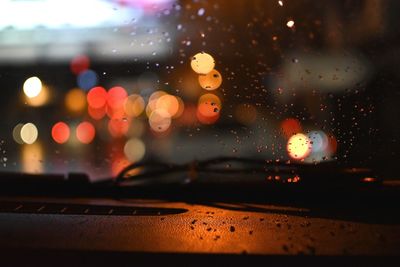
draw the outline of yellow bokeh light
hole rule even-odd
[[[151,128],[156,132],[162,132],[167,131],[171,124],[171,118],[170,114],[166,111],[162,109],[155,109],[151,114],[149,118],[149,123]]]
[[[216,70],[215,69],[213,70],[207,74],[203,75],[199,75],[198,79],[199,83],[202,88],[210,91],[213,90],[218,89],[222,83],[222,77],[220,73]]]
[[[32,123],[26,123],[26,124],[22,126],[20,134],[22,141],[27,144],[33,144],[37,139],[38,135],[38,131],[36,126]]]
[[[137,138],[133,138],[129,140],[128,140],[125,145],[124,148],[124,153],[126,157],[127,157],[129,161],[134,162],[140,161],[144,156],[145,154],[145,145],[142,140],[141,140]]]
[[[172,117],[173,117],[178,113],[179,109],[179,103],[178,99],[174,96],[170,95],[167,94],[159,98],[156,103],[156,109],[162,109],[168,112],[171,118]]]
[[[86,106],[86,96],[84,91],[78,88],[73,88],[75,89],[72,89],[66,94],[65,99],[65,105],[68,110],[75,113],[83,112],[85,110]]]
[[[167,93],[163,91],[154,91],[156,92],[152,93],[148,101],[148,103],[146,107],[146,114],[149,118],[151,114],[156,108],[157,100],[161,97],[165,95],[167,95]]]
[[[23,90],[26,96],[30,98],[32,98],[38,96],[42,89],[42,84],[41,80],[37,77],[30,77],[24,82],[23,86]]]
[[[305,135],[301,133],[297,133],[289,138],[287,145],[287,150],[289,155],[292,159],[301,160],[307,157],[311,152],[311,148],[310,139]]]
[[[125,99],[124,106],[124,110],[126,114],[127,115],[131,117],[138,117],[144,110],[145,106],[145,102],[143,98],[140,95],[136,94],[132,94],[127,98]]]
[[[191,67],[196,73],[205,75],[206,74],[207,74],[213,70],[215,66],[215,62],[214,58],[210,55],[204,52],[200,52],[202,53],[198,53],[191,58]]]

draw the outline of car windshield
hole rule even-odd
[[[384,176],[394,175],[399,151],[400,80],[397,68],[400,61],[398,18],[400,2],[393,0],[341,0],[337,1],[285,0],[214,0],[87,0],[83,1],[29,0],[0,0],[0,80],[1,88],[0,171],[36,173],[86,172],[93,179],[115,176],[128,164],[145,160],[156,160],[179,163],[221,156],[253,158],[291,163],[316,164],[321,162],[373,166]]]

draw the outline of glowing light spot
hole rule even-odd
[[[35,97],[39,95],[42,89],[42,84],[41,80],[37,77],[30,77],[24,82],[23,86],[23,90],[25,94],[28,98],[31,98]]]
[[[52,128],[51,134],[54,141],[60,144],[67,142],[70,136],[70,129],[68,125],[66,123],[62,122],[57,122]]]
[[[219,97],[213,94],[204,94],[199,98],[196,116],[201,123],[206,124],[210,124],[214,123],[218,120],[220,116],[221,104]]]
[[[207,74],[203,75],[199,75],[198,79],[199,83],[202,88],[210,91],[213,90],[218,89],[222,83],[222,77],[220,73],[216,70],[215,69],[213,70]]]
[[[283,6],[283,1],[278,1],[278,4],[281,6]]]
[[[289,138],[294,135],[298,133],[302,132],[302,128],[300,123],[297,119],[293,118],[287,118],[281,122],[281,128],[283,135],[287,138]]]
[[[255,107],[251,104],[241,104],[237,106],[235,110],[235,116],[238,122],[245,125],[250,125],[254,123],[257,118],[257,111]]]
[[[107,91],[102,87],[95,87],[90,90],[87,95],[87,101],[90,107],[91,107],[94,109],[98,109],[104,107],[107,101]]]
[[[167,93],[163,91],[157,91],[153,93],[152,93],[148,101],[148,105],[146,107],[146,114],[149,118],[151,114],[156,108],[157,100],[161,97],[165,95],[167,95]]]
[[[85,109],[86,105],[86,98],[85,93],[81,89],[75,88],[76,89],[72,89],[66,94],[65,99],[65,105],[68,110],[74,113],[79,113],[83,111]]]
[[[125,145],[124,148],[124,153],[125,155],[130,161],[135,162],[139,161],[144,157],[145,153],[145,145],[142,140],[141,140],[137,138],[133,138],[129,140],[128,140]]]
[[[95,71],[91,70],[86,70],[82,72],[77,76],[77,83],[79,87],[85,90],[88,90],[93,87],[97,85],[98,81],[98,77]]]
[[[301,160],[307,157],[311,152],[310,142],[309,138],[305,135],[301,133],[299,133],[290,137],[287,144],[287,150],[289,155],[292,159]]]
[[[293,20],[289,20],[290,21],[287,21],[286,25],[288,26],[286,27],[292,28],[294,26],[295,22]]]
[[[42,89],[37,96],[31,97],[25,97],[25,100],[28,105],[38,107],[36,106],[41,106],[47,103],[49,99],[49,90],[46,86],[42,85]]]
[[[89,122],[83,122],[79,124],[76,129],[76,136],[79,141],[84,144],[88,144],[92,142],[95,136],[95,129],[93,125]]]
[[[112,137],[118,138],[124,136],[128,131],[130,123],[128,120],[118,119],[110,119],[108,123],[108,129]]]
[[[24,142],[21,137],[21,130],[24,125],[25,124],[20,123],[18,124],[17,124],[14,128],[12,133],[14,141],[19,144],[23,144]]]
[[[88,113],[90,117],[96,120],[100,120],[101,119],[105,116],[106,112],[106,108],[104,106],[100,108],[96,109],[89,106],[88,107]]]
[[[88,69],[90,65],[90,61],[88,57],[83,55],[80,55],[75,57],[71,60],[70,67],[72,72],[77,75],[82,72]]]
[[[151,114],[149,118],[149,122],[151,129],[155,131],[156,132],[165,132],[170,127],[171,123],[171,118],[170,114],[166,111],[162,109],[155,109]]]
[[[178,99],[174,96],[170,95],[167,94],[160,97],[156,102],[156,109],[162,109],[166,111],[171,116],[169,117],[173,117],[178,113],[179,109],[179,103]]]
[[[215,66],[215,62],[214,58],[210,55],[204,52],[201,52],[192,57],[191,62],[191,67],[196,73],[205,75],[206,74],[207,74],[213,70]]]
[[[324,132],[320,131],[312,131],[307,134],[308,138],[309,138],[313,153],[324,152],[328,146],[328,138]]]
[[[338,145],[337,138],[336,140],[335,136],[331,135],[328,138],[328,152],[332,154],[335,154],[337,150]]]
[[[134,117],[138,117],[144,110],[145,106],[145,102],[143,98],[139,95],[137,94],[133,94],[126,98],[124,104],[124,110],[127,115],[127,116]]]
[[[108,92],[107,99],[107,103],[110,108],[115,109],[122,108],[124,104],[125,100],[128,96],[127,93],[124,88],[118,86],[111,88]]]
[[[211,93],[206,93],[208,94],[203,94],[199,99],[197,104],[208,103],[213,106],[215,105],[219,108],[221,108],[221,102],[220,98],[216,95]]]
[[[22,126],[20,134],[21,138],[25,144],[33,144],[37,139],[38,135],[38,131],[36,126],[32,123],[26,123],[26,124]]]

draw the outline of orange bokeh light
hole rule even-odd
[[[110,119],[108,123],[108,129],[110,133],[113,137],[118,138],[124,136],[128,131],[130,123],[128,120],[116,119]]]
[[[76,136],[77,138],[81,143],[88,144],[92,142],[95,136],[95,129],[93,125],[89,122],[81,122],[76,129]]]
[[[54,141],[60,144],[67,142],[70,136],[70,129],[68,125],[66,123],[62,122],[58,122],[52,127],[52,131],[51,134]]]
[[[65,104],[68,110],[75,113],[78,113],[84,110],[86,105],[86,97],[84,91],[78,88],[73,88],[75,89],[72,89],[66,94],[65,99]]]
[[[89,91],[87,95],[87,99],[88,105],[94,109],[98,109],[104,107],[107,101],[107,91],[102,87],[94,87]]]

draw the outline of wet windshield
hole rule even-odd
[[[400,103],[398,67],[399,58],[398,1],[368,0],[318,1],[206,0],[97,0],[75,1],[35,0],[0,0],[0,79],[1,89],[0,166],[2,170],[34,173],[87,172],[93,179],[114,176],[129,163],[152,159],[178,163],[217,156],[229,156],[311,164],[330,161],[378,167],[383,174],[394,174],[399,148],[399,128]]]

